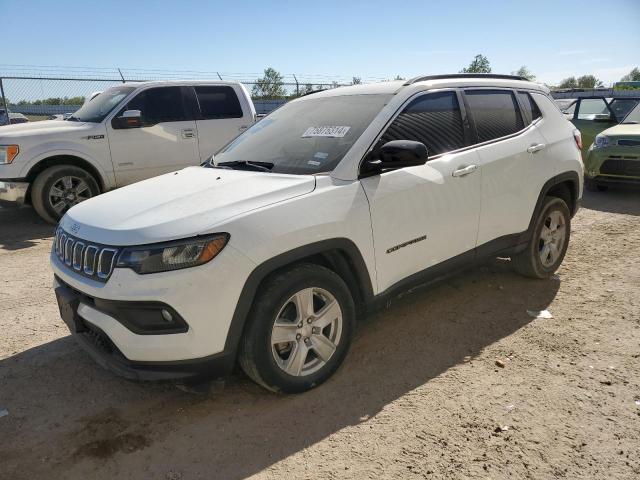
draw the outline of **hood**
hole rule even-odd
[[[612,137],[640,137],[640,124],[630,124],[619,124],[613,127],[604,130],[601,134]]]
[[[62,228],[83,239],[113,246],[145,244],[178,239],[213,232],[216,225],[240,214],[311,192],[315,187],[315,177],[306,175],[292,175],[196,167],[189,168],[150,179],[112,191],[86,201],[70,209],[61,221]]]
[[[29,122],[17,124],[0,126],[0,139],[9,138],[15,138],[43,134],[58,134],[62,133],[93,129],[97,124],[71,121],[57,120],[46,120],[42,121]]]

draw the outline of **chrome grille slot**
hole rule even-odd
[[[80,271],[83,267],[83,263],[84,261],[83,256],[85,248],[85,243],[78,241],[74,244],[72,256],[72,265],[74,269]]]
[[[89,245],[86,249],[84,263],[83,273],[91,277],[95,272],[95,266],[99,249],[93,245]]]
[[[63,266],[74,272],[81,275],[103,283],[106,282],[112,273],[115,266],[119,250],[116,248],[91,243],[72,236],[65,232],[62,228],[58,227],[55,233],[53,245],[53,252],[58,258]]]

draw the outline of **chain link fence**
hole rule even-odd
[[[277,95],[266,95],[255,92],[263,92],[262,73],[236,73],[189,71],[147,70],[71,67],[40,67],[13,65],[0,65],[0,125],[6,124],[8,110],[11,123],[49,119],[56,115],[67,115],[77,111],[88,96],[124,82],[137,82],[155,80],[217,80],[242,82],[252,95],[257,113],[262,114],[268,113],[290,99],[311,91],[353,84],[354,79],[317,75],[283,74],[275,84],[277,88],[271,88],[267,90],[277,91]],[[381,79],[370,78],[366,81],[380,81]]]

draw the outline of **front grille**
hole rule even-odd
[[[620,146],[625,146],[636,147],[640,146],[640,140],[622,139],[621,139],[616,142]]]
[[[621,159],[623,157],[609,157],[602,165],[600,168],[600,173],[606,175],[640,176],[640,160]]]
[[[53,246],[54,252],[65,267],[70,270],[85,277],[104,283],[110,277],[116,262],[118,252],[117,248],[97,244],[80,239],[69,234],[59,227],[58,227],[55,234]]]

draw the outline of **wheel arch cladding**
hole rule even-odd
[[[317,242],[299,247],[271,258],[256,267],[246,280],[239,297],[227,335],[224,351],[230,353],[236,358],[240,340],[243,335],[248,315],[260,286],[269,276],[293,265],[301,263],[316,263],[332,270],[344,280],[354,297],[354,301],[357,306],[362,306],[371,301],[373,297],[373,288],[370,275],[363,257],[358,248],[351,240],[344,238],[335,238]]]

